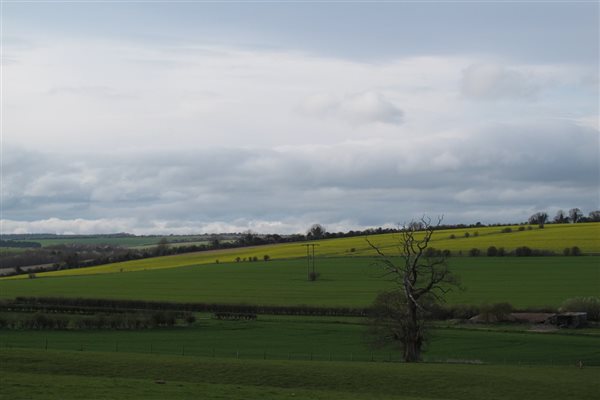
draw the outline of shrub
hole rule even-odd
[[[515,255],[518,256],[531,256],[532,254],[532,249],[526,246],[522,246],[515,249]]]
[[[509,318],[510,314],[514,309],[511,304],[504,302],[503,303],[485,304],[480,307],[480,314],[485,322],[496,322],[505,321]]]
[[[475,231],[473,235],[475,237],[479,236],[479,235],[478,231]]]
[[[528,230],[532,230],[533,229],[532,226],[528,226],[527,229]]]
[[[562,312],[568,311],[577,312],[587,312],[587,320],[600,321],[600,298],[592,296],[587,297],[579,297],[568,299],[561,305],[560,310]]]
[[[356,251],[356,249],[354,248],[350,248],[350,252],[352,253]]]
[[[29,272],[28,274],[28,278],[30,279],[34,279],[36,278],[36,274],[33,272]]]
[[[503,228],[501,232],[502,233],[511,233],[512,231],[513,230],[509,227],[505,227],[507,228]]]
[[[270,256],[268,255],[264,255],[263,258],[264,261],[268,261],[270,260]]]
[[[494,246],[489,246],[487,250],[487,256],[493,257],[498,255],[498,249]]]
[[[451,234],[449,237],[449,239],[455,239],[456,237],[456,235],[455,234]]]
[[[469,238],[470,237],[470,233],[469,232],[465,232],[464,235],[465,238]]]
[[[476,257],[474,256],[478,256],[482,253],[481,252],[480,250],[476,248],[473,248],[469,250],[469,256]]]
[[[574,245],[571,249],[571,255],[574,256],[579,256],[581,255],[581,251],[579,247],[575,246]]]
[[[525,227],[523,226],[519,226],[518,231],[524,231],[525,229]]]
[[[571,250],[570,248],[565,248],[563,251],[563,255],[566,256],[570,256]]]
[[[498,256],[502,256],[501,257],[505,256],[505,251],[504,247],[500,247],[499,249],[498,247]]]

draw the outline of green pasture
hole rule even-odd
[[[453,399],[504,399],[525,398],[530,400],[558,398],[567,400],[594,398],[600,389],[597,367],[552,366],[414,364],[367,362],[357,363],[228,359],[167,355],[12,349],[2,348],[0,352],[1,362],[0,399],[53,399],[76,398],[112,399],[117,398],[188,399],[201,397],[205,399],[280,399],[284,398],[305,399]]]
[[[40,277],[34,279],[0,280],[0,298],[13,298],[17,296],[52,296],[154,300],[181,302],[213,302],[217,303],[275,305],[368,306],[380,291],[394,286],[382,277],[382,268],[373,264],[373,257],[318,258],[316,266],[321,275],[317,282],[307,282],[307,262],[302,259],[186,266],[178,268],[107,274]],[[594,256],[574,257],[458,257],[449,259],[451,270],[461,278],[463,290],[454,290],[447,295],[449,303],[472,304],[508,302],[517,307],[559,306],[566,298],[581,296],[598,296],[600,291],[600,257]]]
[[[430,246],[439,249],[449,249],[456,255],[461,251],[465,256],[471,248],[477,248],[484,252],[490,246],[503,247],[509,251],[521,246],[528,246],[532,248],[551,250],[561,254],[564,248],[577,246],[585,253],[600,253],[600,223],[548,225],[543,229],[535,227],[531,230],[517,231],[518,227],[513,225],[511,233],[500,233],[505,227],[490,227],[466,229],[441,230],[434,233]],[[169,268],[201,264],[211,264],[217,262],[233,262],[237,257],[244,258],[256,257],[261,260],[265,254],[274,259],[298,258],[306,255],[306,248],[300,242],[233,249],[228,249],[184,254],[110,264],[86,268],[42,273],[38,275],[42,276],[81,275]],[[350,238],[332,239],[311,242],[319,245],[316,250],[316,254],[321,257],[371,256],[375,254],[363,236]],[[398,234],[384,234],[368,237],[371,241],[387,253],[397,254]],[[17,276],[9,279],[22,279],[26,276]],[[450,240],[451,234],[457,237]],[[468,232],[470,237],[463,237]]]
[[[200,319],[191,327],[163,328],[133,331],[104,330],[82,331],[0,331],[0,347],[16,347],[61,350],[107,352],[178,354],[223,358],[303,360],[340,361],[399,361],[400,353],[395,347],[375,348],[371,346],[364,321],[359,318],[338,320],[334,318],[281,318],[260,315],[257,321],[225,321],[213,320],[207,317]],[[573,332],[541,333],[453,328],[436,328],[431,331],[424,356],[426,361],[443,362],[470,362],[518,364],[574,364],[581,359],[588,365],[600,365],[600,334],[580,335]]]

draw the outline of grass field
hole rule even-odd
[[[311,360],[361,361],[399,361],[400,352],[392,347],[375,349],[370,346],[366,326],[362,320],[357,318],[287,317],[262,316],[256,321],[222,321],[209,319],[206,315],[191,327],[161,328],[138,331],[0,331],[0,347],[18,347],[44,349],[96,351],[107,352],[181,354],[222,358]],[[436,328],[431,331],[425,355],[425,360],[440,362],[451,360],[503,364],[556,364],[573,365],[579,360],[585,361],[586,365],[600,366],[600,332],[596,329],[593,334],[577,334],[573,331],[550,333],[538,333],[515,331],[481,330],[475,326],[469,329],[459,328]]]
[[[94,399],[132,398],[139,399],[157,398],[182,399],[187,398],[220,399],[379,399],[507,399],[522,398],[532,400],[558,398],[567,400],[594,398],[600,389],[597,377],[600,369],[592,367],[578,369],[574,366],[522,366],[429,364],[309,362],[291,361],[215,359],[197,357],[137,354],[26,350],[22,349],[0,349],[1,365],[0,399],[64,399],[67,392],[69,398]]]
[[[300,304],[338,306],[368,306],[382,289],[392,286],[380,277],[381,269],[372,265],[372,258],[346,257],[318,259],[316,266],[322,277],[316,282],[306,282],[306,260],[281,260],[251,263],[225,263],[143,271],[128,273],[51,277],[17,280],[0,280],[0,298],[12,298],[18,296],[53,296],[155,300],[182,302],[197,302],[242,303],[268,305],[296,305]],[[567,298],[578,296],[599,296],[600,257],[495,257],[463,257],[450,259],[450,267],[461,279],[465,290],[449,292],[447,298],[450,303],[476,304],[507,301],[518,307],[541,306],[557,306]]]

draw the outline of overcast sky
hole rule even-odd
[[[597,2],[297,3],[32,3],[4,2],[2,20],[2,232],[105,233],[125,231],[138,234],[252,231],[286,233],[303,232],[316,221],[333,231],[397,224],[426,215],[444,215],[445,223],[487,223],[523,221],[534,212],[580,207],[585,213],[599,208],[599,6]]]

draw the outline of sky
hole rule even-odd
[[[424,216],[443,216],[445,223],[506,223],[524,221],[535,212],[546,211],[552,218],[558,209],[580,208],[586,213],[600,208],[599,75],[599,2],[146,2],[2,2],[2,68],[1,233],[93,233],[180,234],[252,231],[263,233],[303,233],[315,222],[332,232],[401,224]]]

